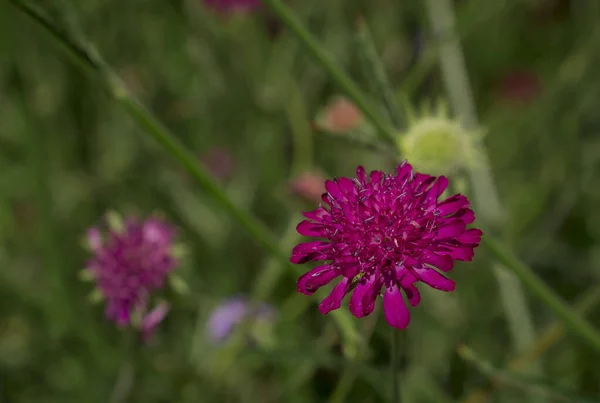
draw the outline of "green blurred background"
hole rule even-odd
[[[45,32],[7,3],[0,1],[0,402],[149,402],[389,402],[389,328],[377,311],[366,319],[353,319],[344,331],[316,309],[317,299],[296,295],[295,283],[298,273],[270,258],[155,142],[147,138],[122,107],[107,96],[98,80],[82,73]],[[391,170],[395,161],[381,152],[364,150],[338,136],[317,132],[311,123],[340,91],[297,41],[267,9],[229,17],[208,11],[200,0],[107,1],[89,0],[72,5],[84,32],[136,96],[206,164],[236,203],[262,220],[278,237],[286,253],[299,239],[293,231],[300,212],[315,207],[289,190],[294,178],[313,171],[325,176],[352,175],[356,165]],[[456,2],[457,25],[493,171],[505,211],[504,239],[556,292],[572,303],[594,288],[600,277],[600,9],[597,0],[468,0]],[[523,374],[475,398],[473,392],[490,386],[490,374],[457,354],[457,345],[465,343],[496,368],[504,368],[509,359],[521,353],[514,345],[488,255],[480,248],[474,263],[458,265],[451,274],[458,291],[448,294],[425,289],[421,306],[411,310],[412,322],[402,339],[401,388],[405,402],[482,402],[585,401],[559,399],[555,388],[567,388],[587,397],[600,394],[598,357],[569,333],[546,345],[517,369],[544,377],[542,394]],[[136,350],[132,361],[122,333],[103,317],[103,308],[87,301],[91,286],[77,280],[88,254],[80,243],[86,228],[97,223],[107,209],[144,215],[159,210],[177,225],[190,253],[178,272],[187,282],[191,293],[172,296],[173,309],[150,344]],[[424,3],[416,0],[290,0],[288,4],[362,88],[369,88],[358,57],[355,20],[360,14],[370,26],[376,46],[400,100],[406,95],[414,106],[446,96],[436,57],[439,39],[432,35]],[[215,347],[205,336],[205,322],[212,309],[230,296],[255,294],[279,310],[278,320],[260,335],[261,345],[247,347],[237,339]],[[527,300],[539,336],[556,319],[535,299]],[[275,273],[273,284],[257,284],[256,278],[266,272]],[[600,325],[593,306],[588,317]]]

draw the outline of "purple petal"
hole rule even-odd
[[[306,273],[299,278],[297,284],[297,291],[306,295],[311,295],[321,287],[330,283],[332,280],[340,275],[329,265],[325,265],[323,266],[319,266]]]
[[[418,280],[412,272],[402,266],[396,268],[396,275],[399,280],[397,281],[406,294],[410,304],[414,307],[418,305],[421,300],[421,296],[419,291],[414,285]]]
[[[404,162],[400,164],[396,167],[396,171],[397,181],[398,182],[400,183],[405,182],[411,178],[413,172],[412,167],[410,164],[405,161]]]
[[[349,307],[350,311],[355,317],[360,318],[366,316],[371,312],[365,312],[363,305],[363,301],[367,295],[372,295],[375,282],[375,275],[371,275],[364,278],[359,281],[351,296]]]
[[[342,301],[348,290],[348,285],[349,281],[347,278],[343,278],[333,289],[329,296],[324,299],[319,306],[319,309],[322,314],[326,314],[333,310],[340,308]]]
[[[297,232],[303,236],[312,237],[321,237],[325,236],[325,231],[322,225],[308,220],[303,220],[296,228]]]
[[[422,262],[436,267],[441,270],[446,272],[452,269],[454,265],[454,261],[451,256],[447,255],[440,255],[433,253],[427,253],[422,260]]]
[[[309,212],[303,212],[302,215],[309,219],[313,220],[317,222],[322,223],[326,222],[330,217],[330,212],[325,209],[321,207]]]
[[[209,338],[214,342],[220,342],[225,340],[230,335],[233,328],[245,318],[249,312],[249,307],[248,302],[245,298],[239,297],[227,300],[213,310],[207,322],[207,330]]]
[[[372,184],[380,182],[384,175],[381,171],[375,171],[377,170],[370,172],[370,181]]]
[[[445,216],[449,215],[469,206],[469,201],[465,196],[461,195],[455,195],[446,199],[438,204],[438,210],[441,216]]]
[[[385,318],[389,325],[395,328],[401,329],[405,329],[408,325],[410,321],[410,315],[402,295],[398,287],[391,287],[386,289],[383,302]]]
[[[437,239],[444,239],[453,238],[465,232],[466,228],[466,224],[460,219],[454,219],[443,224],[443,226],[438,229]]]
[[[455,287],[455,282],[447,278],[432,268],[423,267],[421,268],[417,267],[413,267],[412,269],[418,279],[422,282],[428,285],[433,288],[443,291],[448,291],[446,292],[454,291]]]
[[[143,317],[141,325],[141,330],[143,334],[144,339],[149,339],[152,335],[157,326],[162,322],[167,315],[170,309],[169,303],[164,302],[161,303]]]
[[[463,261],[470,261],[473,259],[474,253],[474,247],[472,246],[453,246],[451,251],[450,253],[453,259]]]
[[[481,230],[473,228],[474,229],[469,229],[467,230],[462,234],[456,237],[456,240],[462,243],[467,244],[473,244],[477,245],[480,243],[483,233]]]
[[[340,177],[342,178],[337,179],[337,183],[344,194],[348,195],[353,195],[357,193],[356,190],[356,184],[351,179],[344,177]]]
[[[447,188],[449,183],[448,179],[444,176],[440,176],[428,191],[428,197],[433,199],[437,199],[446,189]]]
[[[299,264],[304,263],[308,261],[315,260],[315,258],[321,255],[321,251],[329,247],[328,243],[320,241],[314,241],[312,242],[302,243],[295,246],[290,259],[292,263]]]
[[[325,183],[325,187],[327,191],[333,198],[337,199],[346,200],[346,198],[344,194],[337,183],[329,180],[328,179]]]
[[[362,303],[363,311],[365,316],[369,315],[374,310],[375,306],[375,302],[377,298],[380,294],[383,283],[383,278],[380,276],[376,276],[370,292],[366,293],[363,298]]]
[[[449,216],[448,218],[460,218],[464,223],[468,225],[475,221],[475,216],[474,212],[470,209],[466,208],[464,208]]]
[[[357,178],[361,184],[361,185],[365,186],[367,183],[366,173],[364,167],[362,166],[358,166],[356,170],[356,174]]]

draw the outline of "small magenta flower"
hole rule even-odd
[[[275,311],[273,307],[265,303],[254,305],[244,297],[236,297],[226,300],[213,310],[209,318],[207,324],[207,334],[209,339],[215,343],[221,343],[227,340],[237,325],[245,321],[251,321],[255,323],[266,322],[271,322],[275,315]]]
[[[261,5],[261,0],[205,0],[205,4],[219,12],[231,13],[234,12],[248,12],[252,11],[257,8]]]
[[[123,220],[115,213],[107,213],[108,229],[105,233],[95,226],[87,230],[87,244],[93,254],[83,273],[84,277],[96,283],[96,294],[104,299],[106,304],[105,315],[119,327],[132,325],[140,330],[147,339],[155,328],[168,313],[169,305],[163,302],[150,309],[153,294],[163,288],[169,276],[179,263],[174,242],[176,232],[174,227],[166,221],[153,216],[141,221],[133,216]]]
[[[475,217],[467,198],[461,194],[438,200],[449,184],[445,176],[436,177],[414,172],[410,164],[405,162],[397,166],[395,175],[373,170],[368,177],[363,167],[359,166],[356,172],[357,177],[352,179],[344,177],[324,183],[328,193],[323,194],[323,202],[328,205],[303,214],[307,219],[298,225],[297,230],[301,235],[325,239],[299,244],[292,250],[291,263],[301,264],[311,261],[326,261],[299,278],[297,285],[298,292],[309,295],[335,279],[341,278],[328,296],[320,303],[319,310],[324,314],[339,308],[346,294],[352,293],[349,304],[350,311],[359,318],[370,314],[374,309],[376,299],[384,287],[383,304],[386,321],[393,327],[403,329],[409,325],[410,316],[402,292],[412,307],[418,306],[421,296],[415,284],[421,282],[441,291],[454,291],[455,283],[440,273],[452,270],[455,260],[470,261],[474,255],[474,249],[479,243],[483,232],[478,229],[467,229],[467,225],[473,222]]]

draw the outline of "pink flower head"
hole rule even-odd
[[[122,224],[122,228],[109,228],[104,234],[99,228],[90,228],[87,233],[89,245],[93,255],[85,267],[96,283],[98,289],[106,301],[106,316],[121,328],[131,324],[133,315],[140,315],[143,323],[138,324],[144,333],[150,332],[164,317],[167,311],[165,307],[148,313],[147,309],[153,292],[162,288],[170,272],[177,266],[178,262],[172,253],[175,229],[167,222],[155,217],[150,217],[143,221],[130,216]]]
[[[220,12],[248,12],[252,11],[257,8],[261,5],[261,0],[205,0],[205,3],[210,7]]]
[[[467,198],[462,195],[454,195],[442,200],[437,200],[448,186],[448,179],[442,176],[436,177],[414,172],[410,164],[405,162],[397,166],[395,175],[373,170],[368,177],[363,167],[359,166],[353,179],[344,177],[325,183],[327,193],[323,194],[322,201],[330,207],[321,207],[302,215],[309,219],[298,224],[297,231],[302,235],[325,239],[299,244],[292,251],[291,262],[298,264],[313,261],[326,261],[299,278],[297,288],[300,293],[310,295],[333,280],[340,278],[330,294],[320,303],[319,310],[324,314],[339,308],[345,295],[352,293],[349,304],[350,311],[359,318],[370,314],[374,309],[375,302],[383,287],[383,305],[386,319],[390,326],[402,329],[408,327],[410,316],[401,291],[405,294],[411,306],[416,307],[420,301],[420,293],[414,284],[421,282],[441,291],[454,291],[455,283],[440,273],[452,270],[455,260],[470,261],[482,235],[481,230],[465,228],[476,219]]]

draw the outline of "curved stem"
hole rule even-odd
[[[390,370],[392,377],[392,403],[400,403],[401,399],[398,379],[399,369],[400,338],[400,332],[396,329],[390,327],[391,343],[391,353]]]
[[[477,113],[460,43],[456,34],[454,9],[451,0],[427,0],[427,9],[435,36],[449,38],[439,46],[439,56],[444,83],[454,112],[458,115],[467,130],[477,129],[479,123]],[[515,349],[522,350],[535,341],[535,334],[533,323],[522,286],[516,278],[501,265],[495,263],[492,268],[497,280],[505,313],[511,332]],[[471,138],[478,150],[478,162],[471,167],[469,172],[477,210],[488,229],[488,233],[497,231],[502,219],[502,207],[492,175],[488,157],[483,145],[479,139]]]
[[[300,21],[292,12],[281,0],[263,0],[263,3],[268,6],[293,33],[304,46],[311,55],[327,72],[331,78],[346,94],[357,106],[378,130],[379,135],[387,142],[393,142],[395,137],[395,132],[370,105],[368,99],[360,89],[340,67],[328,56],[326,51],[310,32],[306,29]]]
[[[522,283],[562,320],[568,328],[600,353],[600,333],[593,327],[578,313],[572,309],[541,280],[531,269],[521,262],[507,249],[498,242],[487,236],[482,237],[482,244],[493,254],[495,258],[514,273]]]

